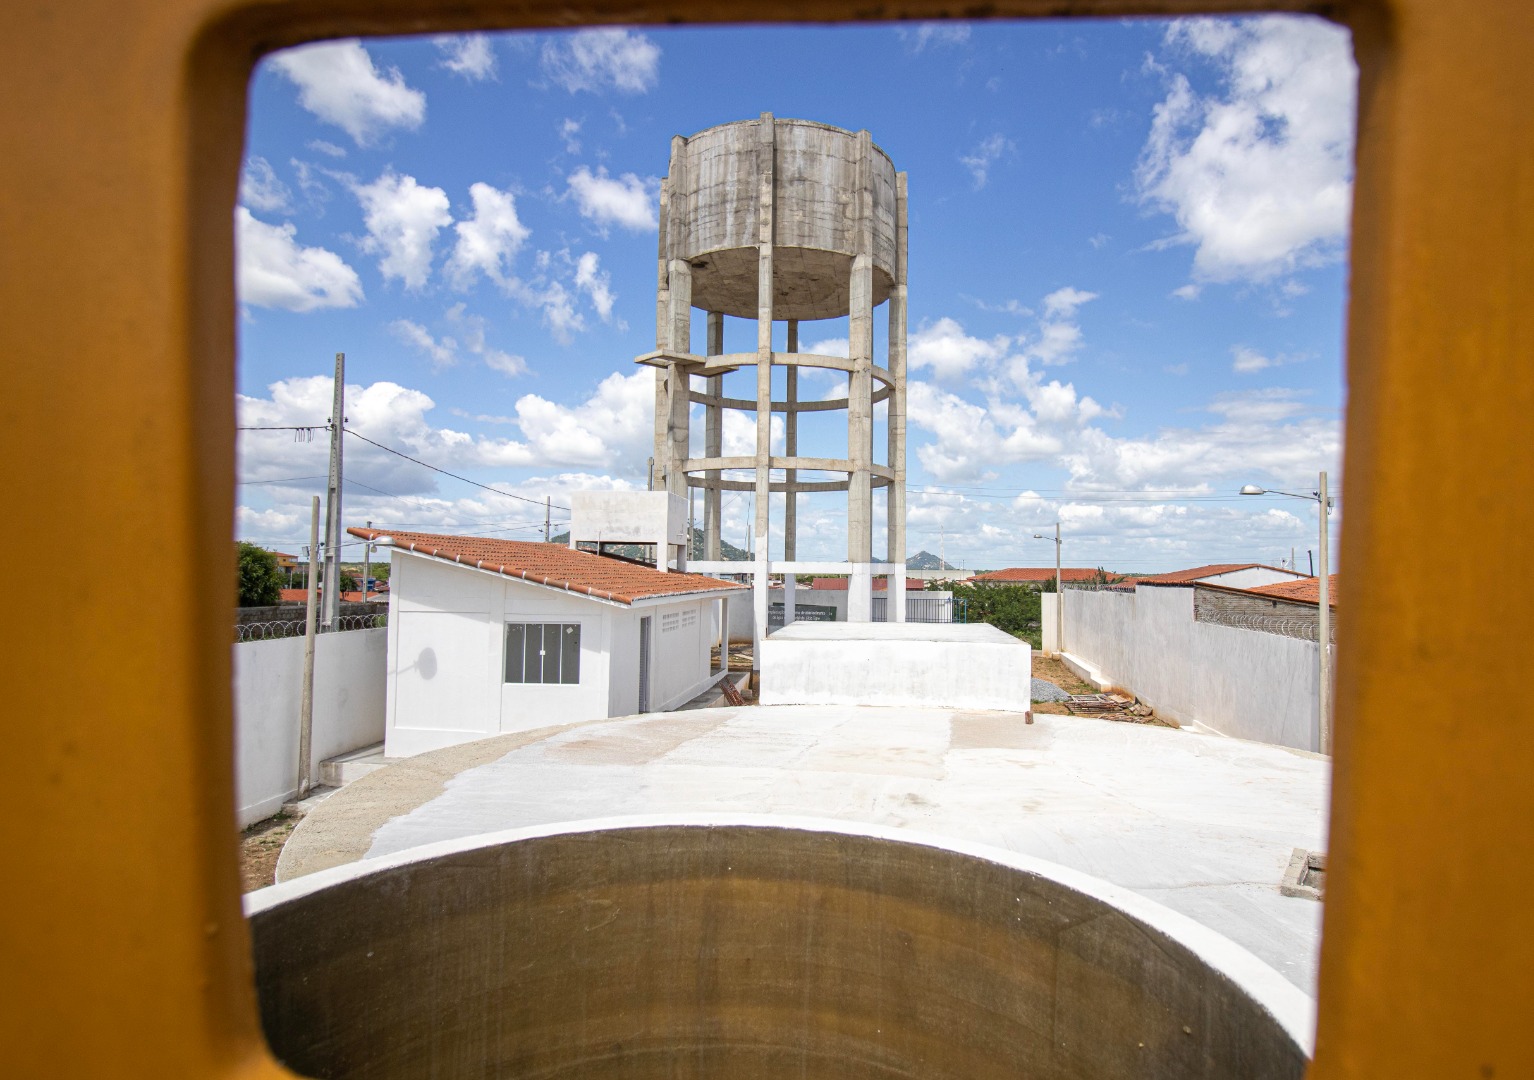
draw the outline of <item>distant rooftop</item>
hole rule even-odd
[[[1247,589],[1248,592],[1279,598],[1319,604],[1319,578],[1308,577],[1292,581],[1276,583]],[[1338,575],[1333,574],[1328,577],[1329,589],[1329,606],[1335,607],[1337,602],[1338,582]]]
[[[741,590],[745,586],[698,574],[669,572],[571,549],[558,544],[485,538],[471,536],[418,533],[352,527],[347,532],[368,541],[387,537],[400,549],[455,564],[468,566],[537,584],[625,604],[655,597]]]
[[[1056,573],[1055,567],[1014,567],[998,570],[979,573],[970,580],[983,581],[1031,583],[1036,582],[1054,581]],[[1077,582],[1095,580],[1099,572],[1097,568],[1075,568],[1067,567],[1061,569],[1061,577],[1064,582]]]
[[[1243,563],[1239,564],[1211,564],[1184,570],[1155,575],[1139,576],[1134,579],[1134,584],[1181,584],[1192,583],[1207,578],[1249,569],[1266,569],[1281,573],[1294,573],[1285,569],[1254,563]]]

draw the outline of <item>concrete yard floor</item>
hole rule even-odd
[[[724,812],[819,817],[870,823],[982,843],[1042,858],[1134,890],[1216,930],[1258,956],[1313,996],[1322,905],[1278,891],[1293,848],[1325,849],[1329,764],[1318,755],[1202,734],[1077,717],[1041,715],[1029,726],[1015,713],[832,706],[778,706],[699,710],[572,724],[493,738],[424,755],[381,769],[344,787],[299,823],[282,854],[276,878],[283,882],[329,867],[431,843],[526,826],[615,816]]]

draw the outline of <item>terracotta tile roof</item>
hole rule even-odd
[[[849,577],[815,577],[809,588],[816,590],[845,591],[849,588]],[[908,591],[919,591],[925,588],[925,583],[924,579],[907,577],[906,586]],[[878,577],[873,580],[873,590],[878,591],[885,591],[888,587],[888,577]]]
[[[1302,601],[1319,605],[1319,578],[1308,577],[1287,582],[1283,582],[1251,588],[1244,591],[1271,597]],[[1338,575],[1332,573],[1329,577],[1329,606],[1335,607],[1338,587]]]
[[[1247,563],[1243,564],[1212,564],[1164,574],[1136,577],[1135,583],[1160,584],[1176,584],[1191,583],[1209,577],[1251,568],[1278,569],[1262,564]]]
[[[307,596],[306,589],[280,589],[281,601],[285,603],[305,603]],[[359,590],[342,592],[341,599],[345,602],[361,602],[364,594]],[[388,599],[387,589],[374,588],[369,591],[371,603]]]
[[[739,590],[746,586],[699,574],[667,572],[571,549],[563,545],[473,537],[355,528],[348,528],[350,534],[369,541],[389,536],[396,547],[450,562],[475,567],[537,584],[625,604],[654,597]]]
[[[1015,567],[976,574],[970,581],[1017,582],[1035,582],[1054,581],[1055,569],[1051,567]],[[1066,582],[1075,582],[1094,580],[1098,571],[1094,568],[1068,568],[1061,569],[1061,579]]]

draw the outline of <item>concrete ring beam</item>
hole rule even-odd
[[[767,489],[773,493],[846,492],[850,487],[850,480],[837,481],[817,481],[801,482],[771,481]],[[758,488],[754,481],[700,480],[689,476],[688,487],[701,490],[738,491],[754,491]],[[889,487],[892,482],[889,478],[876,476],[871,479],[870,485],[873,490]]]
[[[298,1074],[344,1078],[527,1076],[605,1078],[836,1076],[857,1080],[966,1080],[987,1076],[1301,1080],[1308,1060],[1311,1002],[1277,972],[1223,937],[1133,892],[1017,853],[897,830],[827,820],[742,817],[608,819],[532,828],[439,844],[325,871],[251,895],[247,902],[259,1004],[267,1041],[279,1061]]]

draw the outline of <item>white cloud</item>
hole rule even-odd
[[[437,341],[426,328],[408,319],[398,319],[389,324],[389,331],[401,341],[415,348],[427,357],[434,371],[454,365],[458,362],[456,341],[448,336]]]
[[[599,258],[596,253],[586,252],[578,258],[575,280],[576,287],[586,293],[601,319],[605,322],[610,321],[615,298],[610,287],[610,275],[599,269]]]
[[[571,118],[567,118],[562,121],[559,130],[559,134],[564,144],[565,152],[572,155],[580,153],[581,144],[577,137],[581,130],[582,126],[581,122]]]
[[[1279,366],[1300,362],[1305,357],[1286,354],[1277,354],[1270,356],[1260,353],[1246,346],[1234,346],[1231,351],[1233,359],[1232,368],[1233,372],[1248,374]]]
[[[240,201],[254,210],[265,213],[291,213],[291,191],[277,176],[269,163],[264,157],[256,156],[247,161],[242,171],[240,187]]]
[[[542,48],[540,60],[544,75],[571,93],[586,91],[595,93],[611,88],[623,93],[636,94],[649,90],[657,80],[661,50],[652,40],[642,34],[622,29],[583,30],[548,42]]]
[[[460,290],[470,288],[480,273],[505,288],[512,276],[511,269],[516,254],[531,233],[519,220],[513,195],[484,183],[475,183],[470,188],[473,210],[472,218],[456,223],[457,241],[445,269],[450,282]]]
[[[490,38],[484,34],[438,36],[433,40],[443,56],[440,66],[470,81],[482,81],[496,77],[497,61]]]
[[[1170,294],[1172,297],[1188,301],[1198,300],[1202,290],[1200,285],[1189,283],[1174,289]]]
[[[307,148],[330,157],[339,159],[346,157],[347,151],[343,148],[326,140],[314,139],[306,143]]]
[[[243,206],[236,209],[237,293],[240,303],[299,312],[336,307],[354,307],[363,300],[363,290],[357,273],[335,253],[319,247],[302,247],[295,242],[296,228],[293,224],[269,225],[253,217],[248,209]]]
[[[980,365],[992,363],[1006,355],[1010,339],[1002,335],[987,341],[967,335],[960,324],[952,318],[944,317],[934,323],[921,325],[910,338],[908,345],[908,363],[911,370],[930,369],[934,378],[940,381],[950,381],[970,374]]]
[[[657,207],[659,180],[652,178],[643,179],[629,172],[616,179],[608,177],[605,168],[599,168],[594,175],[584,164],[570,174],[567,181],[570,193],[575,198],[581,214],[600,225],[615,224],[632,231],[654,231],[657,227]]]
[[[803,352],[821,355],[844,357],[850,356],[850,342],[848,338],[840,337],[819,340],[801,348]]]
[[[721,434],[721,452],[723,456],[738,456],[755,457],[757,442],[756,420],[754,414],[733,410],[724,410]],[[786,428],[782,414],[774,413],[770,425],[770,438],[771,454],[781,454],[785,451]],[[703,431],[697,430],[698,442],[697,452],[701,455]],[[696,429],[701,429],[702,425],[693,425]]]
[[[370,145],[382,132],[392,128],[417,129],[425,119],[426,95],[406,85],[403,75],[392,67],[380,72],[362,44],[354,39],[307,45],[279,52],[270,59],[274,68],[298,86],[300,105],[319,119],[345,130],[359,146]]]
[[[433,245],[439,231],[452,222],[447,195],[441,188],[420,186],[412,176],[399,176],[387,170],[371,184],[354,187],[354,191],[361,204],[368,233],[361,246],[364,251],[378,256],[380,270],[385,278],[398,278],[410,289],[421,289],[427,281],[433,257]]]
[[[585,466],[641,468],[653,441],[654,373],[649,369],[641,369],[630,374],[614,373],[603,380],[589,399],[574,407],[565,407],[533,394],[525,395],[515,403],[518,424],[527,441],[530,453],[540,462]]]
[[[908,416],[911,424],[934,435],[934,441],[917,447],[916,454],[925,471],[941,482],[993,478],[998,466],[1047,459],[1061,451],[1059,439],[1038,429],[1024,413],[1013,417],[1016,422],[1008,431],[997,425],[993,408],[983,407],[922,381],[908,382]]]
[[[896,31],[910,53],[922,53],[929,45],[938,46],[956,46],[966,44],[971,38],[971,28],[968,24],[951,22],[923,22],[910,27],[898,27]]]
[[[1080,306],[1098,298],[1098,294],[1077,289],[1070,286],[1066,286],[1044,297],[1043,302],[1046,317],[1065,319],[1072,318]]]
[[[970,154],[961,156],[960,161],[971,173],[976,191],[984,188],[988,182],[990,169],[1003,154],[1012,152],[1014,148],[1013,143],[998,132],[990,136],[981,142]]]
[[[1075,487],[1119,490],[1148,489],[1187,489],[1207,484],[1233,488],[1255,476],[1301,478],[1336,462],[1340,446],[1340,426],[1336,421],[1304,415],[1305,408],[1296,391],[1278,389],[1218,395],[1206,408],[1219,418],[1216,423],[1197,429],[1164,429],[1152,435],[1117,439],[1094,427],[1083,428],[1062,458]]]
[[[1340,259],[1349,222],[1356,78],[1347,31],[1316,18],[1275,16],[1234,22],[1200,19],[1175,21],[1167,32],[1167,45],[1213,62],[1223,75],[1220,93],[1200,98],[1185,75],[1173,74],[1166,97],[1157,107],[1135,176],[1142,201],[1175,216],[1180,231],[1167,242],[1195,245],[1194,274],[1200,281],[1265,280],[1298,268]]]
[[[463,346],[470,353],[480,357],[489,368],[507,376],[518,376],[526,373],[527,365],[524,357],[497,349],[487,343],[487,320],[483,317],[468,313],[464,303],[458,303],[445,312],[445,318],[463,340]]]

